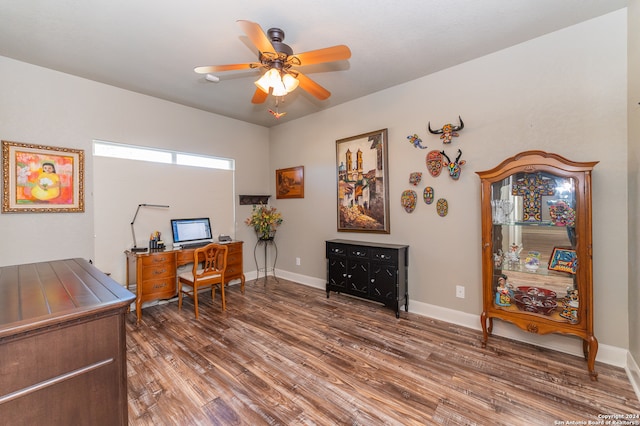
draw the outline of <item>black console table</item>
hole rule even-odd
[[[382,303],[386,306],[394,309],[398,318],[400,306],[404,304],[405,311],[408,311],[408,245],[403,245],[376,243],[370,243],[346,240],[326,240],[327,278],[326,290],[328,299],[331,291],[347,294]]]

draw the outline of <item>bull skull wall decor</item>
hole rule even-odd
[[[457,180],[459,179],[461,171],[461,166],[467,162],[464,160],[460,160],[462,153],[460,149],[458,149],[458,154],[455,161],[451,161],[443,149],[441,153],[443,157],[442,163],[444,167],[446,167],[452,179]]]
[[[452,141],[452,137],[458,137],[459,135],[458,131],[462,130],[464,128],[464,124],[460,116],[459,117],[460,126],[454,126],[449,123],[444,125],[441,129],[435,130],[431,129],[429,121],[428,126],[428,131],[433,134],[440,134],[440,139],[442,139],[444,144],[450,144]]]

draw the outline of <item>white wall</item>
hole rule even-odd
[[[626,11],[622,10],[440,72],[271,129],[271,169],[305,165],[305,198],[301,200],[278,200],[274,203],[283,213],[285,222],[279,234],[278,268],[301,275],[320,278],[325,276],[324,240],[335,238],[410,244],[409,293],[412,301],[479,315],[481,311],[481,271],[480,184],[475,172],[492,168],[506,158],[524,150],[538,149],[556,153],[576,161],[600,161],[593,174],[595,333],[601,343],[624,348],[628,347],[627,310],[623,308],[627,290],[627,171],[624,159],[626,151]],[[381,128],[389,128],[389,154],[391,235],[336,233],[335,140]],[[459,182],[442,175],[435,180],[425,172],[425,151],[412,147],[405,137],[416,132],[430,149],[443,149],[440,140],[426,131],[427,121],[435,128],[456,120],[462,115],[466,127],[445,151],[449,152],[461,148],[466,161]],[[408,177],[412,171],[423,171],[424,185],[434,186],[436,197],[448,198],[449,214],[444,219],[438,216],[433,207],[420,202],[412,214],[405,213],[400,204],[400,192],[410,188]],[[466,286],[466,299],[455,298],[455,285]],[[295,266],[295,257],[301,257],[301,266]]]
[[[629,174],[629,267],[630,271],[628,305],[630,320],[629,334],[630,338],[630,352],[635,360],[636,366],[640,364],[640,225],[640,89],[640,0],[631,0],[629,4],[628,12],[629,32],[628,58],[629,62],[628,74],[629,78],[628,106],[629,140],[628,160]],[[636,392],[640,395],[640,369],[636,368],[635,380],[636,386]]]
[[[7,265],[74,257],[94,259],[94,171],[92,153],[92,140],[97,139],[198,153],[236,159],[236,193],[267,193],[269,186],[263,177],[269,174],[268,165],[263,159],[268,157],[268,129],[123,90],[5,58],[0,56],[0,138],[25,143],[68,147],[85,150],[85,199],[86,209],[84,213],[28,214],[0,214],[0,265]],[[106,271],[119,262],[124,265],[123,245],[117,242],[111,249],[111,259],[100,259]],[[135,206],[118,204],[120,200],[114,198],[113,203],[120,209],[127,212],[127,219],[120,224],[126,235],[130,229],[129,225]],[[140,194],[140,201],[158,199],[165,188],[148,188],[147,194]],[[243,226],[238,226],[237,238],[250,238],[251,234]],[[249,213],[250,207],[242,206],[238,210],[240,221]],[[246,253],[246,263],[251,264],[254,258]]]
[[[283,213],[286,221],[278,233],[278,269],[321,283],[325,278],[324,240],[334,237],[410,244],[410,296],[413,304],[478,316],[481,311],[479,181],[474,171],[489,169],[516,152],[532,149],[551,151],[577,161],[600,160],[594,172],[594,246],[595,332],[601,343],[627,349],[628,345],[628,254],[627,143],[627,120],[626,10],[622,10],[444,71],[271,129],[266,129],[0,57],[0,135],[1,139],[86,150],[86,213],[69,214],[0,214],[0,265],[73,257],[91,258],[94,253],[93,160],[90,154],[91,140],[96,139],[197,152],[236,159],[236,194],[274,193],[274,169],[305,165],[305,199],[271,200]],[[336,233],[335,140],[386,127],[389,131],[391,235]],[[451,148],[461,147],[466,164],[457,183],[444,176],[428,182],[451,203],[449,216],[440,218],[423,203],[410,215],[400,207],[400,193],[408,187],[408,173],[424,169],[424,152],[411,147],[405,136],[417,132],[430,148],[442,148],[439,140],[425,131],[428,120],[436,127],[455,120],[460,114],[467,125]],[[242,223],[252,206],[237,206],[237,237],[246,240],[245,271],[253,267],[252,247],[256,237]],[[466,285],[466,299],[455,299],[455,285]],[[113,256],[124,259],[120,247],[114,247]],[[296,256],[302,259],[300,267],[295,265]]]

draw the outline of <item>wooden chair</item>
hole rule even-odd
[[[225,294],[224,289],[225,273],[228,248],[224,245],[213,243],[204,247],[198,248],[194,251],[194,259],[192,271],[181,273],[178,277],[178,282],[179,310],[181,310],[183,294],[192,297],[194,302],[195,314],[196,320],[199,316],[198,307],[198,290],[204,287],[211,286],[212,301],[215,297],[215,288],[217,284],[220,287],[222,311],[226,310]]]

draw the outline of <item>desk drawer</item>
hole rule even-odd
[[[232,253],[228,253],[227,258],[227,268],[234,266],[241,265],[242,263],[242,252]]]
[[[165,263],[152,266],[147,266],[142,268],[142,279],[143,281],[163,278],[175,275],[175,268],[172,263]]]
[[[242,242],[235,242],[227,244],[228,250],[228,258],[232,254],[238,253],[242,253]]]
[[[230,265],[226,268],[225,275],[225,280],[227,280],[239,277],[242,273],[242,268],[238,265]]]
[[[169,267],[175,261],[175,257],[174,253],[156,253],[151,255],[142,257],[141,261],[143,266],[143,267],[148,266],[163,264],[169,264]]]
[[[144,280],[142,286],[142,293],[144,294],[144,298],[153,300],[153,296],[156,296],[165,294],[171,297],[175,294],[176,290],[176,277],[173,275],[165,278],[148,280]]]
[[[176,259],[177,265],[181,266],[186,264],[193,263],[195,249],[188,249],[186,250],[182,250],[176,251],[177,261]]]

